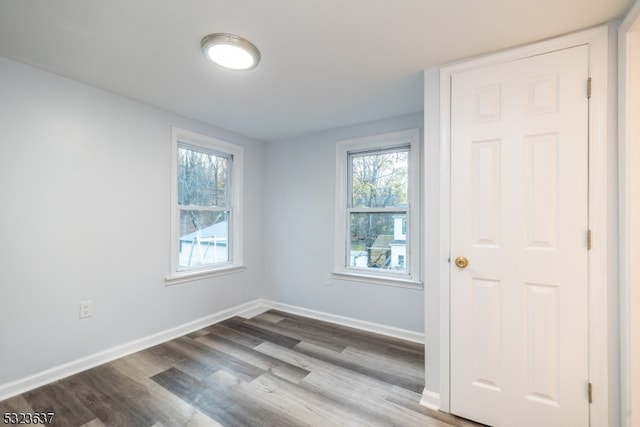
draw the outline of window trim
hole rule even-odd
[[[420,279],[420,236],[420,132],[417,128],[374,135],[336,142],[336,197],[334,253],[334,269],[331,276],[335,279],[412,288],[422,288],[422,283]],[[348,199],[351,192],[349,174],[350,167],[349,162],[349,153],[398,147],[409,144],[409,186],[408,193],[407,222],[410,232],[407,236],[407,241],[405,262],[409,267],[407,272],[400,273],[391,271],[352,268],[348,266],[346,260],[349,230],[348,214],[350,210]]]
[[[165,279],[167,285],[181,283],[194,280],[222,275],[244,270],[242,247],[242,195],[244,168],[244,147],[177,127],[172,127],[171,162],[171,207],[170,246],[171,250],[170,259],[170,272]],[[228,193],[229,201],[229,233],[230,261],[218,264],[183,270],[178,270],[178,246],[179,232],[178,221],[179,217],[177,176],[178,172],[178,145],[184,145],[228,155],[232,162],[230,170],[230,189]]]

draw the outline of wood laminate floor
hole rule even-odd
[[[193,333],[97,367],[0,402],[0,417],[5,413],[55,412],[52,426],[180,426],[404,426],[478,426],[473,423],[419,406],[424,380],[424,351],[421,345],[273,310],[249,319],[235,317]]]

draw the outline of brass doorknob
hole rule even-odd
[[[468,260],[467,258],[463,256],[460,256],[456,258],[454,262],[457,267],[463,269],[467,267],[468,265]]]

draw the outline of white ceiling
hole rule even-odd
[[[0,56],[14,59],[156,107],[261,140],[277,140],[315,131],[421,111],[423,102],[422,72],[425,68],[558,35],[621,18],[634,0],[107,0],[0,0]],[[247,72],[230,72],[204,60],[199,44],[202,37],[213,32],[231,32],[249,39],[261,49],[262,59],[258,68]]]

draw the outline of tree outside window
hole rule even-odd
[[[349,207],[349,242],[348,246],[349,266],[364,268],[390,269],[405,272],[406,240],[406,230],[403,234],[402,226],[406,219],[408,204],[408,191],[409,145],[371,150],[349,152],[349,184],[350,188]]]
[[[230,217],[229,194],[229,176],[231,156],[179,143],[178,148],[178,193],[179,225],[179,244],[178,268],[181,269],[229,262],[229,221]]]

